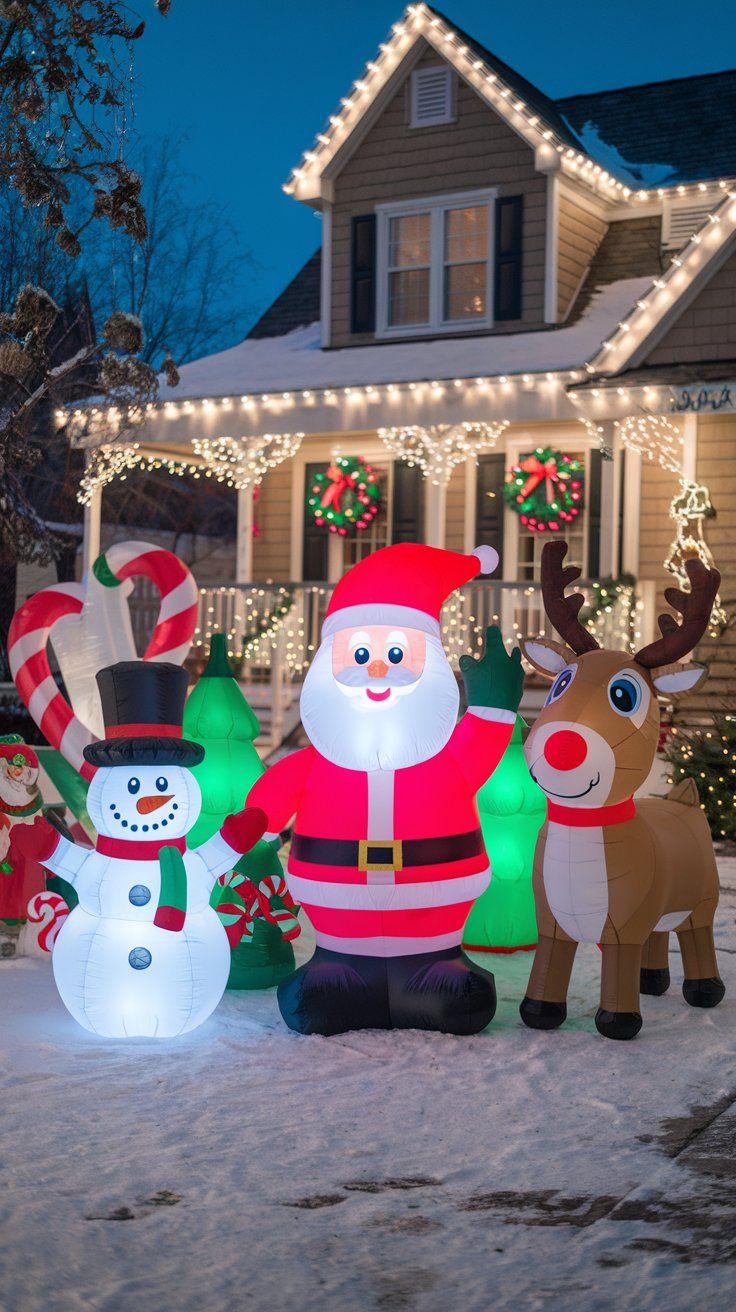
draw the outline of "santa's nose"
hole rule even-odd
[[[587,753],[587,745],[584,738],[577,732],[570,730],[558,730],[551,735],[545,743],[543,752],[545,759],[555,770],[571,770],[577,768],[585,760]]]
[[[136,803],[136,808],[140,814],[149,814],[170,801],[173,795],[158,795],[143,796],[138,799]]]
[[[384,678],[388,671],[388,665],[383,661],[378,659],[372,661],[367,667],[367,672],[370,677],[380,678]]]

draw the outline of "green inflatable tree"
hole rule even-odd
[[[265,769],[253,743],[260,727],[229,666],[224,634],[212,636],[208,663],[187,701],[183,721],[184,738],[200,743],[205,749],[204,760],[192,769],[202,791],[202,812],[186,838],[191,847],[197,847],[218,830],[227,815],[243,807],[250,789]],[[269,914],[257,909],[248,925],[248,931],[233,949],[228,988],[243,989],[272,987],[295,968],[292,944],[285,939],[277,919],[271,920],[267,915],[275,915],[273,887],[283,885],[283,873],[278,853],[271,845],[261,840],[238,864],[235,869],[246,877],[255,892],[270,880],[259,903]],[[217,885],[213,893],[213,906],[221,900],[245,905],[239,889]]]
[[[517,716],[510,743],[497,769],[478,792],[477,799],[482,829],[492,871],[491,884],[472,906],[464,929],[463,944],[468,949],[507,951],[534,946],[537,940],[537,929],[532,882],[532,868],[537,835],[546,815],[546,796],[531,778],[524,757],[522,737],[523,720]]]

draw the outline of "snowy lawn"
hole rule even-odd
[[[96,1040],[77,1027],[56,996],[49,963],[25,959],[0,964],[1,1085],[0,1306],[4,1312],[146,1309],[162,1312],[406,1309],[410,1312],[500,1309],[693,1309],[732,1306],[736,1239],[736,858],[721,861],[723,892],[716,933],[727,998],[714,1012],[692,1011],[682,1000],[680,959],[672,952],[673,985],[667,997],[643,999],[644,1031],[632,1044],[605,1041],[594,1031],[599,955],[594,947],[579,950],[565,1028],[551,1035],[524,1029],[517,1014],[530,964],[529,954],[492,958],[500,997],[496,1020],[482,1036],[465,1039],[415,1032],[357,1033],[333,1039],[296,1037],[282,1025],[274,994],[227,994],[212,1019],[192,1035],[169,1042]],[[312,951],[306,932],[298,944],[302,959]]]

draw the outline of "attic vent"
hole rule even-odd
[[[410,124],[412,128],[452,122],[454,116],[454,79],[453,70],[448,66],[443,64],[418,69],[413,72],[411,82],[411,103]]]
[[[701,194],[697,199],[675,200],[665,200],[663,210],[662,233],[662,245],[664,249],[678,249],[684,246],[692,235],[699,229],[706,218],[719,202],[718,197],[705,197]]]

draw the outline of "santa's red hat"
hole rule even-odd
[[[481,573],[489,574],[497,567],[499,557],[491,546],[481,546],[469,555],[414,543],[401,543],[375,551],[356,564],[336,585],[326,613],[322,636],[327,637],[341,629],[370,624],[401,624],[438,636],[440,612],[445,601],[456,589]]]

